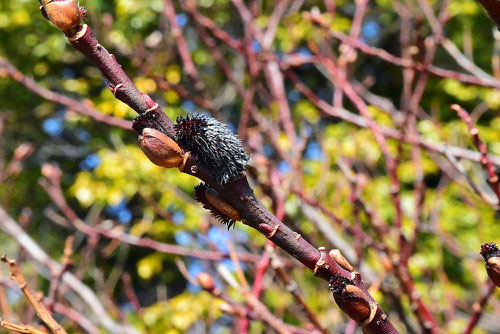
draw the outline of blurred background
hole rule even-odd
[[[487,305],[473,333],[500,333],[498,292],[490,288],[479,251],[482,243],[500,241],[498,200],[488,183],[467,127],[449,106],[456,102],[469,111],[496,164],[500,162],[500,35],[479,4],[472,0],[405,1],[219,0],[179,1],[161,0],[84,0],[85,19],[103,46],[112,52],[139,89],[155,99],[171,119],[190,112],[206,113],[221,120],[239,135],[253,162],[248,174],[255,192],[273,213],[315,245],[339,249],[362,274],[371,292],[401,333],[420,333],[424,327],[419,313],[421,301],[444,332],[457,334],[467,328],[476,303],[484,296]],[[92,289],[111,318],[142,333],[273,333],[273,329],[258,317],[247,320],[227,300],[250,311],[241,272],[269,312],[293,327],[290,332],[361,332],[334,304],[326,285],[287,254],[268,245],[265,237],[241,223],[229,230],[210,216],[193,198],[193,188],[198,182],[193,177],[153,165],[139,149],[135,132],[127,130],[136,113],[113,97],[96,68],[70,45],[64,35],[40,15],[36,0],[0,1],[0,207],[53,259],[61,262],[66,237],[74,235],[72,274]],[[70,333],[111,332],[75,291],[63,284],[56,301],[88,319],[88,327],[59,310],[55,317]],[[31,287],[49,294],[52,272],[35,260],[9,233],[0,233],[0,251],[16,258]],[[7,269],[1,268],[0,315],[15,322],[33,323],[35,314],[18,289],[9,282]],[[386,159],[366,121],[371,117],[385,130],[388,153],[396,159],[395,179],[389,176]],[[225,296],[226,302],[199,287],[196,277],[206,271]],[[406,261],[412,288],[393,270],[401,256]],[[393,138],[403,132],[432,145],[416,145]],[[366,107],[364,116],[348,93],[349,86]],[[439,70],[417,70],[412,64],[418,63]],[[298,301],[297,293],[321,327]],[[244,254],[236,264],[229,254]],[[381,48],[398,59],[386,60]],[[444,143],[464,150],[441,149]],[[406,237],[406,243],[398,243],[399,232]]]

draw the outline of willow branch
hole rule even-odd
[[[4,328],[8,330],[13,331],[20,333],[37,334],[47,334],[46,332],[38,329],[32,326],[23,324],[16,324],[0,318],[0,327]]]
[[[231,204],[240,214],[244,223],[262,233],[270,240],[295,258],[312,271],[314,275],[329,282],[337,303],[350,317],[357,319],[362,328],[369,333],[398,333],[382,309],[371,296],[364,284],[359,273],[346,270],[337,264],[333,258],[329,256],[324,247],[316,248],[297,233],[291,230],[272,214],[256,197],[245,176],[239,178],[223,186],[215,179],[210,171],[199,165],[195,155],[185,151],[184,162],[179,169],[180,171],[194,176],[202,180],[219,194],[221,198]],[[113,56],[99,43],[88,26],[84,25],[75,33],[68,36],[70,43],[96,65],[101,71],[115,97],[126,103],[140,114],[153,111],[158,115],[157,123],[162,127],[170,138],[175,138],[172,121],[163,113],[158,105],[148,96],[137,89]],[[363,301],[361,309],[355,306],[352,298],[354,294]],[[349,291],[345,287],[353,287]]]
[[[456,111],[459,116],[462,120],[468,127],[469,134],[472,138],[475,145],[481,154],[480,163],[488,175],[488,182],[491,188],[495,194],[497,198],[497,205],[500,205],[500,187],[499,178],[497,174],[494,166],[488,153],[488,149],[486,145],[479,137],[479,130],[475,126],[470,116],[465,109],[463,109],[460,105],[455,104],[451,106],[452,110]]]

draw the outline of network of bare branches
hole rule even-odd
[[[500,77],[483,72],[446,37],[450,1],[444,0],[437,9],[426,0],[393,3],[401,19],[399,55],[366,43],[361,36],[363,22],[370,5],[368,0],[355,0],[349,34],[331,28],[336,11],[335,1],[325,0],[323,9],[302,10],[303,0],[275,0],[265,28],[254,20],[261,9],[255,1],[230,0],[241,20],[243,35],[234,37],[201,12],[194,0],[164,0],[162,15],[168,26],[165,34],[174,39],[186,83],[171,84],[149,66],[156,56],[142,45],[132,50],[109,45],[154,81],[160,90],[173,90],[183,99],[210,113],[211,117],[190,116],[173,123],[162,110],[161,102],[140,91],[88,25],[81,22],[82,10],[74,0],[40,0],[42,14],[64,32],[70,44],[98,68],[112,94],[140,115],[133,125],[139,135],[141,148],[154,163],[198,178],[205,183],[197,187],[196,198],[214,215],[230,227],[239,220],[267,237],[266,249],[250,248],[243,250],[230,242],[227,253],[212,248],[197,249],[166,243],[135,235],[119,224],[100,218],[99,212],[89,212],[87,218],[82,218],[66,199],[61,181],[64,171],[56,164],[43,164],[39,183],[52,202],[45,217],[75,234],[67,240],[60,263],[50,257],[26,231],[30,221],[28,208],[15,220],[0,206],[0,229],[16,241],[20,249],[18,262],[33,267],[50,281],[47,297],[32,291],[15,261],[3,256],[2,261],[44,324],[23,325],[12,313],[5,297],[5,289],[15,288],[7,278],[0,281],[0,327],[22,333],[65,333],[64,323],[74,323],[85,332],[98,333],[101,327],[111,333],[134,333],[138,331],[127,321],[116,304],[113,290],[120,278],[125,296],[136,313],[141,313],[142,308],[129,274],[121,267],[112,280],[91,288],[81,281],[97,256],[106,258],[119,247],[137,247],[151,251],[178,256],[177,267],[188,281],[223,301],[221,310],[234,318],[235,332],[248,334],[250,322],[257,321],[279,333],[329,333],[330,329],[308,305],[308,300],[287,270],[302,265],[309,269],[337,305],[347,315],[342,324],[345,333],[354,333],[358,327],[365,333],[438,333],[446,331],[452,317],[467,317],[464,333],[471,333],[478,324],[491,333],[500,330],[497,323],[479,322],[489,301],[493,303],[498,317],[499,303],[491,299],[496,287],[491,280],[476,281],[479,293],[471,304],[450,293],[448,310],[442,310],[421,296],[409,266],[422,234],[437,233],[451,253],[466,256],[455,238],[439,228],[437,213],[424,214],[424,205],[428,192],[424,176],[423,155],[430,156],[439,167],[441,179],[434,194],[438,203],[441,188],[452,182],[468,189],[494,213],[500,214],[500,191],[497,168],[500,164],[500,157],[490,154],[475,123],[478,118],[456,104],[450,106],[464,122],[476,150],[427,139],[419,132],[418,121],[431,118],[421,105],[430,80],[436,78],[450,80],[466,85],[500,89]],[[287,93],[292,88],[325,116],[369,131],[381,153],[382,169],[390,183],[390,200],[394,214],[389,222],[363,193],[371,174],[352,159],[341,157],[336,163],[348,187],[352,211],[349,219],[341,218],[334,204],[327,206],[314,194],[305,192],[303,160],[312,131],[321,146],[321,132],[298,127],[303,118],[292,111]],[[198,70],[178,19],[180,11],[186,15],[220,71],[242,102],[236,137],[224,124],[217,99],[213,97]],[[132,130],[131,121],[103,114],[89,102],[48,90],[17,69],[11,60],[1,57],[0,76],[11,78],[36,95],[110,127]],[[388,98],[375,94],[370,76],[358,81],[353,73],[354,64],[362,57],[369,57],[391,65],[402,73],[401,102],[398,107]],[[273,44],[282,18],[295,13],[314,28],[317,35],[307,41],[306,52],[277,53]],[[289,291],[300,309],[301,324],[287,324],[259,298],[271,277]],[[194,258],[215,263],[229,258],[235,266],[236,278],[221,266],[216,269],[225,285],[235,288],[243,297],[238,301],[215,283],[213,277],[205,272],[193,278],[180,258]],[[36,148],[26,142],[17,148],[11,161],[0,170],[0,182],[8,182],[22,171],[23,163]],[[315,69],[332,88],[332,98],[329,102],[308,86],[300,72],[305,66]],[[412,210],[405,210],[402,198],[402,180],[397,170],[405,160],[413,166]],[[298,200],[298,206],[320,235],[304,233],[286,210],[287,197],[294,195]],[[435,65],[435,57],[440,48],[458,65],[452,70]],[[490,276],[500,273],[498,253],[485,258]],[[144,196],[144,200],[165,220],[172,221],[171,215],[162,209],[155,199]],[[392,127],[378,122],[371,111],[373,105],[393,119]],[[500,5],[487,1],[480,1],[497,23]],[[365,261],[368,250],[372,251],[383,270],[375,270]],[[472,177],[463,162],[479,166],[482,178]],[[227,49],[243,63],[237,70],[226,59]],[[79,263],[72,260],[74,249],[85,239]],[[252,283],[242,268],[242,263],[253,264]],[[276,160],[286,162],[290,172],[285,173],[277,166]],[[425,21],[431,29],[426,35],[417,27]],[[387,301],[383,307],[373,298],[381,293]],[[101,239],[108,245],[97,255],[95,250]],[[286,137],[289,149],[284,148],[280,132]],[[263,108],[276,109],[276,114],[263,113]],[[264,153],[269,146],[277,159]],[[5,122],[0,117],[0,136]],[[253,155],[250,163],[243,150]]]

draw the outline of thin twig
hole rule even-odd
[[[45,306],[42,302],[40,298],[36,297],[28,285],[21,271],[14,260],[10,259],[4,254],[1,259],[7,266],[10,271],[10,278],[15,281],[27,299],[36,311],[39,317],[48,327],[55,334],[65,334],[66,332],[64,328],[53,318],[51,313]]]

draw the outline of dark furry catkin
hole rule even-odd
[[[249,163],[249,156],[245,153],[241,142],[233,132],[226,125],[211,117],[198,114],[191,114],[184,117],[178,117],[177,122],[174,126],[176,133],[176,141],[187,150],[192,152],[195,156],[198,163],[212,173],[213,176],[220,185],[226,185],[231,181],[240,177]]]
[[[194,191],[195,199],[202,204],[204,208],[210,211],[211,215],[224,224],[228,226],[228,230],[235,225],[236,221],[227,216],[220,211],[207,200],[206,195],[206,191],[208,187],[205,183],[201,183],[194,187]]]
[[[486,261],[491,257],[500,257],[500,250],[496,244],[497,243],[492,242],[491,243],[487,243],[482,245],[480,254],[482,255],[485,261]]]

